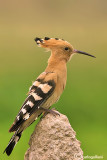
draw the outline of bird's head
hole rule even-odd
[[[72,45],[66,41],[62,39],[54,38],[50,38],[46,37],[43,39],[37,37],[36,39],[35,37],[35,40],[38,46],[41,47],[48,49],[46,50],[51,50],[53,55],[57,58],[57,57],[61,59],[63,59],[67,61],[69,61],[72,55],[76,53],[87,55],[95,58],[96,57],[92,55],[85,52],[84,52],[74,49]]]

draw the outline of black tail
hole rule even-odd
[[[18,132],[17,130],[10,140],[8,145],[4,151],[3,153],[5,153],[5,151],[8,156],[9,156],[17,143],[21,137],[21,134],[23,133],[18,133]]]

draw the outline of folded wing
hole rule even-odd
[[[43,77],[44,76],[39,76],[41,77],[37,79],[33,84],[30,89],[29,94],[21,108],[12,126],[10,127],[9,132],[13,132],[17,130],[22,124],[23,123],[35,112],[40,109],[41,105],[45,103],[50,96],[51,96],[55,89],[56,83],[55,84],[55,79],[53,78],[50,79],[52,80],[48,80],[47,76],[49,77],[49,72],[48,75],[47,74]],[[51,72],[50,74],[52,74]],[[54,75],[53,77],[55,77]]]

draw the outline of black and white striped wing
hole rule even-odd
[[[37,79],[33,84],[31,88],[30,89],[29,94],[21,108],[21,109],[16,118],[14,122],[9,131],[10,132],[16,131],[22,123],[26,121],[32,114],[38,110],[43,103],[45,103],[45,102],[52,94],[55,88],[55,84],[54,80],[45,81],[42,79]]]

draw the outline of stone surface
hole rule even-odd
[[[25,154],[24,160],[83,160],[83,152],[80,147],[80,142],[76,139],[75,135],[76,135],[75,131],[74,131],[69,122],[67,117],[66,116],[62,114],[58,115],[55,116],[49,113],[43,118],[40,121],[36,126],[34,131],[32,135],[31,136],[29,143],[30,147]]]

